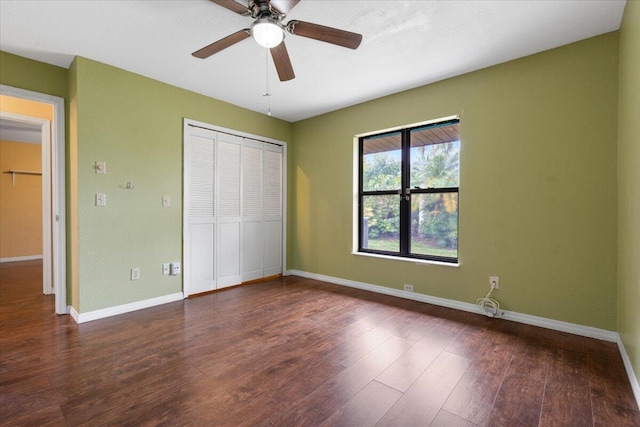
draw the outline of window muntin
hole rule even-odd
[[[450,262],[458,262],[459,152],[460,148],[458,119],[360,138],[359,213],[359,251],[411,258],[416,258]]]

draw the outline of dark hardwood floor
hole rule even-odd
[[[558,332],[295,277],[276,279],[79,325],[68,316],[54,316],[54,297],[41,295],[40,262],[0,264],[0,408],[2,425],[40,425],[96,426],[100,425],[320,426],[640,426],[640,415],[616,345]]]

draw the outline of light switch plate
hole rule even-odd
[[[97,161],[96,160],[95,165],[96,174],[106,174],[106,162],[102,161]]]
[[[162,207],[170,207],[170,196],[168,195],[163,195],[162,198]]]
[[[96,197],[95,204],[97,206],[102,207],[106,206],[106,194],[104,193],[96,193]]]

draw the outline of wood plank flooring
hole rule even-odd
[[[0,263],[0,423],[4,425],[128,426],[344,426],[640,426],[640,415],[616,345],[558,332],[295,277],[278,278],[77,326],[69,316],[54,316],[54,297],[41,295],[41,262]]]

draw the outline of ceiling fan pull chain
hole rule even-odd
[[[269,49],[265,47],[266,56],[265,54],[266,62],[265,60],[266,68],[266,92],[263,96],[267,97],[268,108],[267,113],[268,116],[271,116],[271,107],[270,96],[271,98],[270,89],[269,68]]]

